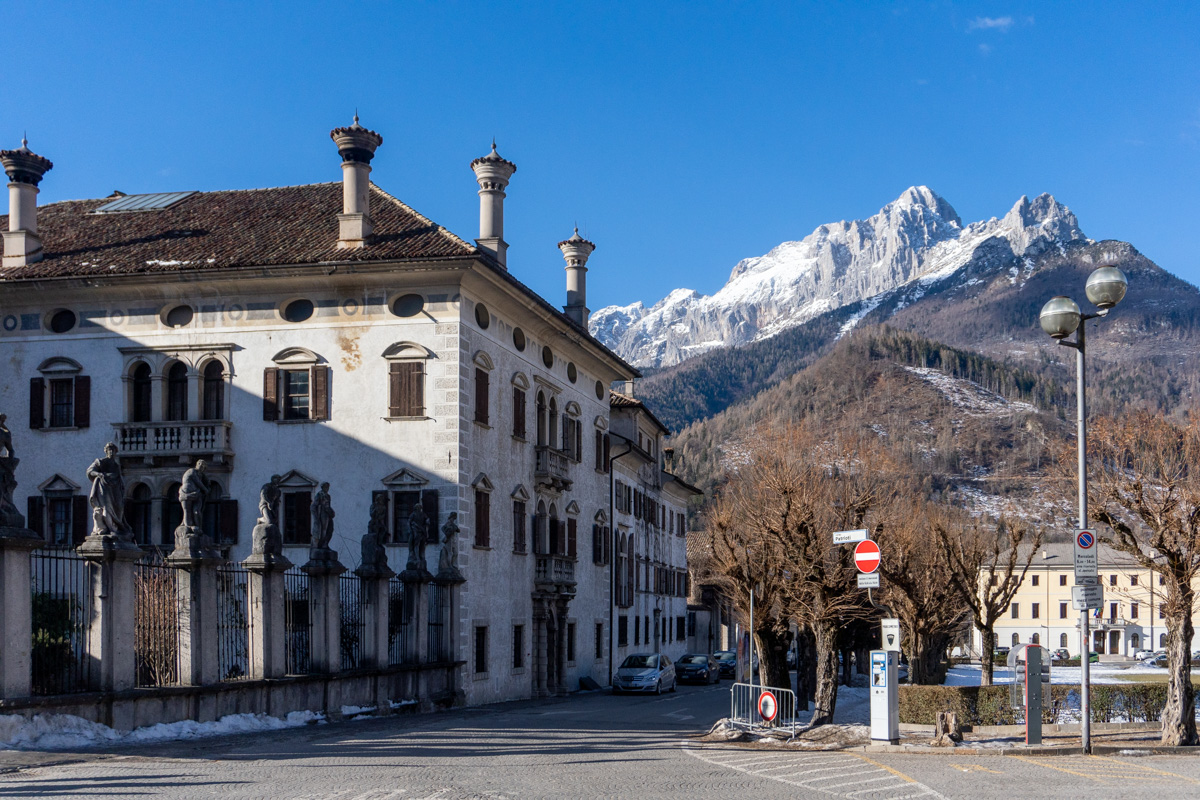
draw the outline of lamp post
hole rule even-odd
[[[1061,345],[1076,349],[1077,385],[1078,502],[1078,524],[1080,529],[1087,528],[1086,443],[1086,393],[1085,389],[1086,321],[1103,317],[1124,298],[1127,288],[1127,279],[1119,269],[1113,266],[1101,266],[1088,277],[1085,288],[1086,297],[1100,310],[1092,314],[1083,314],[1075,300],[1065,296],[1054,297],[1043,306],[1038,319],[1042,329]],[[1081,739],[1084,752],[1091,753],[1090,708],[1090,638],[1088,609],[1081,609],[1080,628],[1081,654]],[[1074,343],[1065,340],[1072,332],[1077,334]]]

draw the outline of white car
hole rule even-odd
[[[1140,661],[1154,656],[1154,652],[1150,650],[1142,649],[1134,652],[1133,654],[1133,658]]]
[[[652,692],[660,695],[665,690],[676,691],[676,675],[674,665],[668,657],[660,653],[629,655],[621,664],[614,675],[612,687],[613,693],[634,692]]]

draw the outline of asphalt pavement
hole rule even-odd
[[[728,714],[729,682],[716,687],[680,687],[677,693],[660,696],[615,696],[597,692],[546,701],[523,701],[422,716],[404,715],[237,736],[66,753],[0,753],[0,798],[290,798],[294,800],[402,800],[476,798],[831,798],[897,800],[908,798],[1123,798],[1151,792],[1155,800],[1200,797],[1200,760],[1192,756],[1132,757],[868,754],[855,751],[807,752],[783,745],[744,745],[700,740],[715,720]]]

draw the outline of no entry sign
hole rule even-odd
[[[758,707],[761,716],[767,721],[773,721],[778,713],[778,702],[774,694],[769,691],[765,691],[759,696]]]
[[[859,571],[863,573],[872,573],[876,571],[880,563],[880,551],[878,545],[873,541],[867,540],[858,543],[855,549],[855,563]]]

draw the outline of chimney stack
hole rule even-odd
[[[480,188],[478,193],[480,198],[480,233],[476,243],[482,249],[492,254],[502,268],[506,269],[506,252],[508,245],[503,238],[504,221],[503,208],[505,190],[512,175],[516,170],[516,164],[499,157],[493,140],[491,152],[485,156],[474,160],[471,165]]]
[[[635,398],[635,380],[626,380],[624,383],[624,389],[623,394],[630,398]]]
[[[590,313],[586,305],[586,286],[587,260],[596,247],[593,243],[582,238],[576,226],[572,237],[557,244],[566,261],[567,285],[567,304],[564,308],[566,315],[581,327],[587,328]]]
[[[360,126],[358,115],[355,113],[353,124],[347,127],[333,129],[330,134],[343,160],[343,213],[338,215],[339,227],[338,248],[362,248],[371,242],[373,226],[369,213],[369,175],[371,171],[370,163],[378,146],[382,143],[382,137],[377,133]]]
[[[3,233],[3,267],[16,267],[39,262],[43,256],[43,248],[38,233],[36,217],[38,186],[42,177],[54,166],[49,160],[30,151],[27,146],[27,142],[23,137],[21,147],[15,150],[0,150],[0,160],[9,178],[9,230]]]

